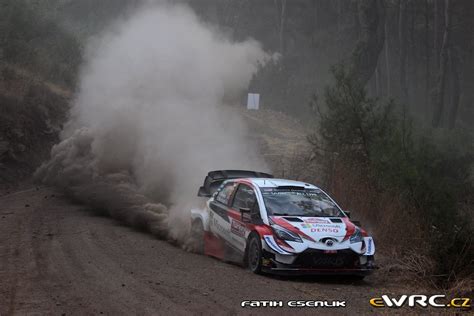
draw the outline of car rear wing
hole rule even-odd
[[[205,178],[203,186],[199,187],[198,196],[203,197],[211,197],[212,195],[219,187],[225,180],[243,178],[273,178],[273,175],[266,173],[253,171],[243,170],[218,170],[209,172]]]

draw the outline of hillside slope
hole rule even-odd
[[[30,175],[40,163],[48,158],[50,149],[58,140],[58,135],[63,123],[66,119],[71,92],[64,88],[44,80],[40,77],[20,68],[10,65],[2,65],[0,71],[0,184],[12,184]]]

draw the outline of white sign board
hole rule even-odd
[[[247,109],[250,110],[258,110],[259,108],[259,103],[260,95],[256,93],[249,93],[248,96],[247,105]]]

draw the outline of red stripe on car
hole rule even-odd
[[[297,234],[306,239],[314,242],[315,240],[309,236],[304,233],[296,227],[295,227],[288,222],[283,218],[273,216],[275,217],[271,217],[274,223],[296,234]]]
[[[343,217],[342,220],[345,223],[346,227],[346,234],[343,240],[347,240],[351,236],[354,234],[356,226],[350,221],[348,217]]]

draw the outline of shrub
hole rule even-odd
[[[437,283],[445,285],[453,281],[461,275],[471,274],[474,257],[472,218],[474,189],[471,176],[474,157],[472,132],[464,131],[427,130],[415,127],[404,111],[397,111],[393,101],[384,102],[368,96],[366,90],[346,72],[343,66],[333,67],[334,85],[325,90],[325,107],[318,106],[318,132],[310,136],[309,140],[324,164],[330,189],[332,184],[346,180],[334,178],[342,175],[354,179],[352,185],[363,186],[367,194],[363,197],[372,201],[366,204],[365,218],[373,220],[376,225],[382,223],[384,217],[392,218],[391,223],[397,223],[398,227],[376,229],[379,239],[392,241],[387,245],[403,248],[416,248],[421,252],[425,252],[436,262],[432,276],[437,276]],[[415,226],[419,231],[419,235],[410,240],[403,233],[407,231],[415,232]],[[349,203],[360,196],[343,198]],[[378,201],[386,201],[382,206]],[[386,203],[400,205],[395,207]],[[395,220],[401,217],[403,221]]]

